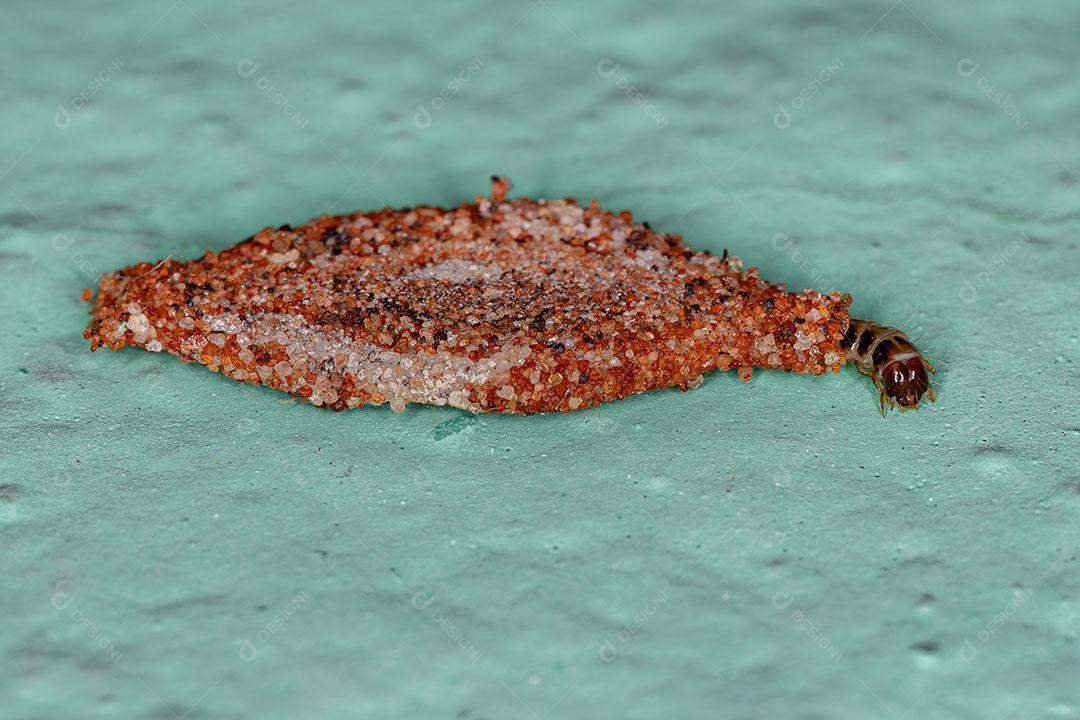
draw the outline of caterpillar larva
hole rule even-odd
[[[902,411],[917,408],[924,394],[933,402],[935,397],[927,372],[934,373],[934,368],[904,333],[899,329],[882,326],[872,321],[853,319],[843,339],[848,362],[853,362],[858,370],[872,379],[880,394],[881,411],[884,416],[886,401],[891,407],[896,406]]]

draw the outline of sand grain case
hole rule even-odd
[[[652,389],[696,386],[707,371],[760,367],[816,374],[839,370],[846,360],[841,345],[848,322],[848,296],[790,292],[760,279],[755,268],[744,269],[738,258],[693,251],[675,235],[666,235],[634,222],[629,212],[614,213],[570,200],[506,199],[507,182],[497,179],[489,196],[453,209],[422,206],[320,218],[297,228],[268,229],[220,253],[208,252],[199,260],[141,263],[103,276],[85,334],[93,348],[135,346],[167,352],[240,381],[265,385],[335,410],[388,402],[398,411],[410,403],[446,405],[482,412],[527,413],[576,410]]]

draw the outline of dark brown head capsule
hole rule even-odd
[[[924,363],[921,357],[916,355],[905,360],[894,360],[884,367],[881,373],[881,379],[888,400],[898,405],[903,409],[917,407],[920,399],[928,392],[933,401],[933,392]]]
[[[934,393],[927,374],[935,370],[904,333],[898,329],[881,326],[870,321],[853,319],[845,337],[845,347],[849,361],[854,362],[859,371],[871,378],[879,390],[882,415],[887,401],[890,406],[898,406],[903,412],[910,408],[917,408],[924,394],[934,401]]]

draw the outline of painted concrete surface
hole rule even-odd
[[[0,136],[0,296],[6,308],[0,354],[0,717],[7,718],[727,718],[1071,718],[1080,715],[1078,642],[1080,515],[1077,292],[1080,94],[1074,81],[1080,8],[1068,3],[794,2],[660,5],[645,2],[367,3],[55,2],[10,1],[3,8],[4,131]],[[727,247],[772,280],[853,294],[855,314],[906,328],[939,364],[937,404],[881,419],[872,386],[853,371],[816,378],[761,372],[745,385],[732,373],[711,375],[699,390],[652,393],[568,416],[476,417],[436,408],[328,413],[154,354],[87,352],[83,290],[102,272],[137,261],[221,249],[264,227],[346,210],[472,199],[494,171],[508,174],[525,195],[595,197],[716,253]]]

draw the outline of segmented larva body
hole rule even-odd
[[[902,330],[880,325],[871,321],[852,319],[844,340],[848,362],[853,362],[858,370],[872,379],[880,394],[881,410],[884,416],[886,401],[891,406],[897,406],[903,411],[916,408],[924,394],[934,401],[934,391],[930,384],[928,373],[935,373],[934,369]]]

